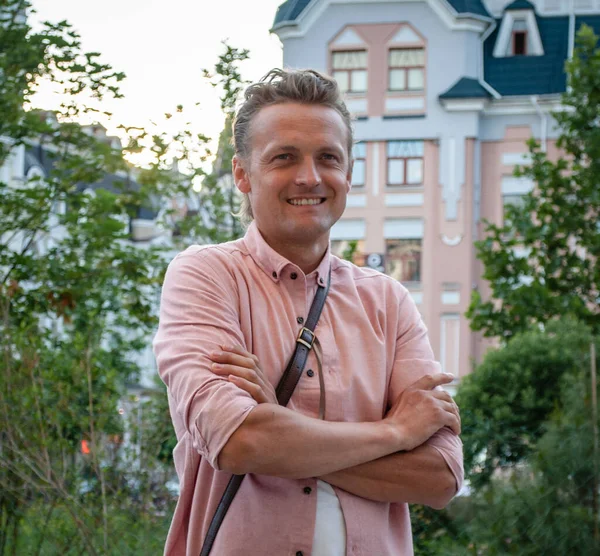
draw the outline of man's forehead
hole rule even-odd
[[[306,138],[306,134],[319,135],[328,142],[339,142],[344,146],[348,137],[348,130],[341,115],[333,108],[322,105],[317,105],[290,103],[284,103],[265,107],[256,114],[251,123],[250,130],[250,135],[264,143],[272,144],[276,143],[285,146],[295,135],[299,139]]]

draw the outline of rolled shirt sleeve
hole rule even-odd
[[[390,381],[388,405],[392,404],[405,389],[425,375],[432,375],[442,372],[441,365],[435,360],[428,336],[426,327],[423,321],[414,301],[408,292],[403,288],[399,304],[399,321],[394,362]],[[442,428],[425,443],[435,448],[441,455],[456,480],[456,493],[461,489],[464,480],[463,461],[463,447],[460,438],[447,428]]]
[[[162,289],[158,330],[153,342],[159,375],[167,387],[172,405],[171,410],[178,437],[186,431],[191,437],[193,448],[217,470],[219,453],[233,433],[257,404],[249,394],[212,372],[210,354],[225,345],[239,345],[246,348],[239,321],[238,300],[234,277],[229,270],[221,264],[218,248],[191,248],[176,256],[168,267]]]

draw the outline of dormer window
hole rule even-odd
[[[529,56],[540,56],[545,54],[535,14],[535,7],[527,0],[516,0],[505,8],[493,52],[494,57]]]
[[[525,21],[515,21],[513,28],[512,39],[512,55],[517,56],[527,55],[527,25]]]

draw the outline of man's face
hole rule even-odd
[[[347,149],[348,132],[341,116],[336,110],[323,106],[292,103],[286,103],[264,107],[253,119],[250,126],[250,155],[247,161],[234,160],[234,177],[238,188],[249,195],[255,221],[262,234],[271,246],[293,243],[297,245],[318,243],[326,246],[330,229],[343,213],[351,181],[351,166]]]

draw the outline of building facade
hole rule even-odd
[[[334,76],[345,93],[347,105],[355,117],[356,146],[353,185],[343,217],[332,230],[332,247],[341,252],[350,241],[358,241],[356,263],[377,267],[401,281],[410,291],[428,327],[433,348],[445,371],[452,373],[458,379],[471,371],[473,361],[479,361],[490,343],[470,330],[465,314],[473,288],[488,293],[473,243],[483,235],[483,219],[500,224],[505,204],[515,203],[534,186],[530,181],[512,176],[516,165],[528,163],[526,140],[534,136],[553,157],[558,131],[551,113],[560,109],[560,94],[566,90],[565,61],[572,55],[576,30],[585,22],[600,33],[600,0],[540,0],[536,2],[495,0],[288,0],[278,8],[272,31],[282,40],[284,67],[313,68]]]

